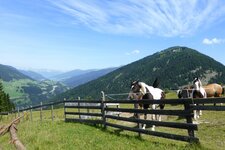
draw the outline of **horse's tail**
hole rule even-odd
[[[158,79],[157,77],[153,83],[153,87],[156,88],[158,87],[159,83]]]
[[[222,87],[222,94],[225,94],[225,87]]]
[[[165,99],[166,96],[164,91],[163,93],[162,91],[161,95],[161,99]],[[159,104],[159,106],[161,110],[164,109],[165,105],[166,104]]]

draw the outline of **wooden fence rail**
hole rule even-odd
[[[197,124],[193,124],[193,110],[206,110],[223,111],[225,110],[225,106],[214,106],[214,103],[225,103],[225,98],[220,98],[198,99],[169,99],[157,101],[153,100],[106,100],[103,92],[101,100],[90,100],[92,101],[85,100],[81,100],[65,101],[65,121],[74,122],[78,122],[96,124],[102,124],[104,128],[110,127],[136,132],[140,135],[141,134],[145,134],[150,135],[172,139],[189,142],[199,142],[199,139],[195,136],[195,132],[198,128]],[[145,120],[140,118],[124,117],[116,115],[112,115],[108,112],[126,113],[131,114],[153,114],[162,115],[183,117],[187,122],[174,122],[149,120]],[[132,104],[130,105],[139,104],[162,104],[171,105],[170,109],[174,105],[183,105],[183,109],[175,110],[177,109],[157,110],[146,110],[131,108],[126,108],[112,107],[115,105],[119,105],[122,104]],[[187,130],[187,135],[179,135],[171,133],[167,133],[156,131],[144,130],[138,125],[145,124],[149,126],[154,125],[169,128],[173,128]],[[131,127],[126,125],[119,124],[109,120],[116,120],[118,123],[119,121],[132,123],[136,126]],[[74,112],[75,108],[83,110],[88,109],[95,111],[93,112]],[[90,116],[85,118],[79,117],[75,117],[79,115],[80,116]],[[70,103],[70,106],[67,106],[66,103]],[[97,117],[96,121],[93,117]],[[87,105],[81,105],[85,103]],[[197,106],[194,104],[199,104]]]
[[[42,118],[42,109],[50,108],[53,121],[53,107],[60,104],[64,104],[64,114],[66,122],[76,122],[96,124],[101,124],[105,128],[109,127],[118,128],[122,130],[126,130],[139,133],[139,135],[144,134],[167,138],[172,139],[189,142],[199,142],[199,139],[195,135],[195,131],[198,131],[198,126],[195,124],[193,124],[193,110],[204,110],[221,111],[225,111],[225,106],[214,106],[215,102],[216,104],[225,103],[225,98],[218,98],[196,99],[169,99],[157,101],[155,100],[107,100],[103,91],[102,94],[102,99],[98,100],[80,100],[80,97],[76,100],[65,100],[52,103],[44,104],[33,106],[29,106],[25,108],[19,108],[10,112],[0,112],[0,115],[7,115],[11,113],[18,113],[18,116],[25,111],[30,111],[30,117],[32,121],[32,110],[36,109],[40,109],[40,118]],[[165,121],[145,120],[140,118],[135,118],[124,116],[119,115],[124,113],[129,114],[142,114],[152,114],[183,117],[187,121],[183,122],[171,122]],[[169,128],[174,128],[188,131],[187,132],[187,135],[179,135],[171,133],[167,133],[156,131],[145,130],[140,128],[140,124],[145,124],[148,126],[154,125]],[[131,108],[122,108],[119,106],[124,104],[128,104],[133,106],[135,104],[162,104],[171,105],[170,109],[160,110],[146,110]],[[134,126],[132,127],[125,124],[118,124],[118,122],[131,122]],[[180,105],[184,107],[177,109],[172,109],[174,105]]]
[[[33,110],[40,110],[40,119],[42,122],[43,116],[43,112],[42,114],[43,109],[46,109],[47,108],[51,110],[51,118],[53,122],[54,118],[54,109],[53,109],[54,107],[52,106],[58,106],[56,105],[64,104],[64,101],[56,101],[58,102],[53,102],[45,104],[41,104],[43,103],[41,101],[40,105],[31,106],[23,107],[19,108],[21,107],[17,107],[16,109],[9,112],[0,112],[0,115],[4,115],[15,114],[15,119],[17,116],[20,117],[20,113],[22,113],[23,116],[25,115],[23,115],[25,111],[30,111],[26,113],[30,113],[30,120],[33,121]],[[22,116],[22,120],[24,120],[24,116],[23,118]]]

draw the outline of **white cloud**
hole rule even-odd
[[[57,1],[53,0],[49,0],[57,9],[66,14],[72,17],[76,25],[81,24],[86,26],[96,31],[109,33],[120,34],[135,34],[148,35],[171,36],[183,36],[192,34],[201,29],[205,27],[211,26],[213,23],[221,21],[225,16],[225,1],[217,0],[206,0],[202,1],[194,0],[159,0],[155,1],[137,0],[104,1],[100,0],[91,1],[77,0],[59,0]]]
[[[203,39],[202,43],[207,45],[220,44],[225,42],[225,39],[220,39],[216,38],[210,39],[207,38]]]
[[[130,52],[125,53],[127,54],[125,55],[132,55],[139,54],[141,52],[138,50],[134,50]]]

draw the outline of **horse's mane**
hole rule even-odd
[[[140,92],[144,95],[147,93],[146,88],[148,85],[147,84],[143,82],[139,82],[139,86],[141,87],[140,90]]]

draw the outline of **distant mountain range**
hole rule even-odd
[[[62,82],[66,85],[70,87],[75,87],[93,80],[98,78],[111,72],[117,69],[117,67],[113,67],[115,68],[110,68],[102,69],[94,71],[93,70],[91,71],[87,71],[86,73],[82,72],[84,73],[78,75],[78,74],[74,76],[61,81]]]
[[[9,94],[10,98],[11,101],[16,105],[27,105],[40,103],[42,101],[46,101],[46,100],[55,96],[60,93],[64,92],[69,89],[64,85],[58,82],[47,80],[38,81],[35,79],[40,78],[38,79],[42,78],[42,77],[36,74],[36,73],[18,70],[16,68],[9,66],[0,64],[0,82],[2,82],[4,91]]]
[[[51,77],[48,78],[55,81],[59,81],[68,80],[69,78],[73,78],[73,77],[82,75],[93,71],[95,71],[98,69],[93,69],[85,70],[78,69],[70,71],[63,73],[61,73]]]
[[[75,98],[79,96],[83,98],[100,98],[101,96],[100,92],[103,91],[106,93],[127,93],[130,87],[130,83],[135,80],[139,80],[151,85],[157,76],[160,82],[160,88],[165,89],[176,89],[179,87],[192,84],[193,78],[198,76],[202,80],[203,84],[211,83],[215,82],[221,84],[225,84],[225,66],[210,57],[200,53],[196,50],[186,47],[175,46],[161,51],[137,61],[127,65],[119,68],[95,80],[91,81],[87,83],[74,88],[66,92],[59,95],[55,98],[59,99],[64,98],[69,98],[67,99]]]
[[[65,73],[62,71],[57,70],[43,69],[32,69],[29,71],[35,72],[39,74],[48,79],[51,79],[51,77],[57,76],[57,75]]]
[[[47,78],[40,74],[33,71],[25,70],[19,70],[21,73],[33,79],[38,81],[47,80]]]
[[[82,84],[86,83],[90,81],[98,78],[116,69],[116,68],[99,69],[99,70],[95,69],[85,70],[75,70],[64,73],[58,72],[59,74],[56,75],[52,77],[49,77],[51,80],[48,79],[39,73],[32,71],[22,70],[18,70],[15,68],[10,66],[4,65],[0,65],[0,81],[3,82],[3,86],[6,92],[10,94],[10,98],[17,106],[19,105],[36,104],[40,102],[40,101],[44,101],[55,96],[60,93],[64,92],[70,88],[67,87],[75,87]],[[53,74],[54,74],[58,73],[55,70]],[[55,81],[53,81],[54,78]]]

